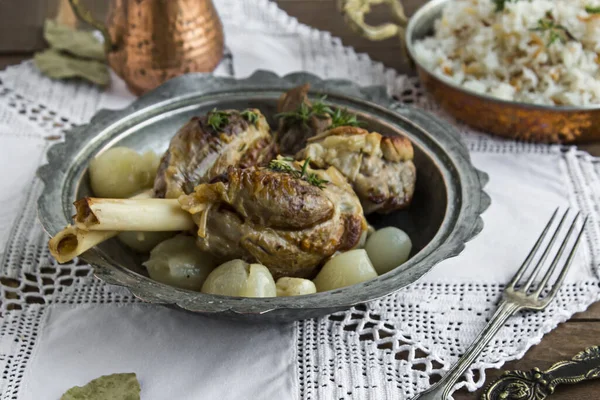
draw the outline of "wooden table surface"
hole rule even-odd
[[[587,347],[600,344],[600,303],[596,303],[586,311],[575,315],[568,321],[560,325],[553,331],[546,335],[540,343],[529,350],[523,359],[507,363],[502,369],[528,370],[534,367],[546,369],[556,362],[566,360]],[[301,22],[323,30],[331,31],[333,35],[341,38],[345,45],[353,46],[357,51],[367,53],[374,59],[403,73],[411,73],[400,55],[400,48],[396,39],[377,42],[371,42],[358,36],[346,27],[342,18],[336,10],[336,0],[276,0],[282,8]],[[600,380],[569,386],[559,386],[555,394],[549,398],[556,400],[600,400]],[[31,49],[23,50],[0,51],[0,69],[32,57]],[[384,22],[389,14],[384,7],[378,6],[368,20],[372,23]],[[425,0],[404,0],[405,8],[410,16]],[[453,395],[456,400],[478,399],[482,391],[475,394],[461,391]],[[579,146],[594,155],[600,156],[600,143]],[[488,384],[502,372],[497,370],[487,370]],[[0,26],[3,23],[0,11]]]

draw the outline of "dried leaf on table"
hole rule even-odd
[[[52,78],[59,79],[79,77],[101,86],[105,86],[109,84],[110,80],[110,76],[108,68],[104,63],[94,60],[87,60],[74,58],[53,48],[45,51],[35,54],[34,58],[34,62],[36,66],[43,74]]]
[[[44,27],[44,38],[52,48],[66,52],[78,57],[101,61],[105,61],[106,57],[103,44],[89,31],[76,30],[66,25],[64,25],[52,20],[46,20]]]
[[[64,393],[60,400],[140,400],[140,393],[141,389],[135,373],[122,373],[103,376],[93,380],[84,386],[80,387],[76,386]]]

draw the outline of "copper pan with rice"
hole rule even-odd
[[[600,139],[600,132],[597,128],[600,118],[600,0],[434,0],[425,4],[410,18],[406,18],[401,2],[397,0],[340,0],[339,5],[349,25],[364,36],[372,40],[381,40],[395,36],[399,37],[424,87],[442,108],[457,119],[478,130],[519,140],[555,143],[582,143]],[[396,22],[377,26],[368,25],[364,20],[372,5],[382,3],[389,4]]]

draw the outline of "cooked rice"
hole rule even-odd
[[[442,18],[436,21],[434,36],[415,42],[415,52],[419,62],[438,75],[471,90],[507,100],[548,105],[573,105],[578,106],[600,104],[600,11],[600,0],[506,0],[503,11],[496,11],[496,3],[492,0],[454,0],[444,9]],[[541,23],[548,22],[566,27],[568,33],[559,28],[539,30],[534,30]]]

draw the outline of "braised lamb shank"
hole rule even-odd
[[[205,183],[227,171],[228,166],[250,167],[256,165],[266,165],[276,154],[268,123],[265,118],[258,109],[249,109],[242,112],[235,110],[212,111],[201,117],[194,117],[178,131],[171,141],[168,149],[162,157],[154,184],[155,197],[164,198],[177,198],[181,195],[191,193],[198,184]]]
[[[278,103],[279,129],[276,139],[282,154],[294,154],[297,160],[309,159],[312,166],[323,170],[331,166],[338,169],[348,180],[361,201],[365,214],[376,212],[386,213],[405,208],[410,204],[414,193],[416,178],[412,145],[407,138],[399,136],[385,137],[376,132],[369,132],[359,127],[361,125],[356,116],[344,110],[334,110],[320,102],[311,103],[308,99],[309,84],[306,84],[292,89],[281,96]]]
[[[345,178],[334,168],[323,170],[311,170],[306,163],[293,162],[280,158],[270,163],[268,168],[251,167],[246,169],[230,167],[227,172],[212,183],[199,185],[191,195],[181,197],[179,201],[184,209],[191,213],[198,227],[198,245],[201,249],[225,260],[241,258],[251,262],[258,262],[268,267],[275,279],[284,276],[311,277],[318,266],[337,251],[349,250],[357,246],[367,228],[367,224],[359,200]]]
[[[365,215],[373,212],[386,213],[405,208],[410,204],[414,193],[416,178],[416,170],[412,161],[413,157],[413,146],[407,138],[399,136],[385,137],[376,132],[369,132],[362,128],[347,126],[342,126],[327,131],[320,135],[308,139],[308,145],[296,154],[296,159],[310,159],[311,164],[317,168],[335,167],[348,179],[361,202]]]
[[[416,176],[412,145],[408,139],[400,136],[387,137],[361,128],[356,116],[344,110],[331,108],[322,100],[308,101],[309,84],[292,89],[281,96],[278,103],[278,132],[272,138],[267,120],[258,109],[236,110],[214,110],[201,117],[194,117],[176,133],[161,160],[154,183],[153,197],[167,200],[135,199],[86,199],[82,219],[77,226],[68,226],[56,237],[54,249],[70,248],[61,260],[69,260],[121,231],[187,231],[197,225],[197,245],[223,262],[238,258],[265,265],[276,279],[283,276],[312,278],[319,267],[337,252],[353,249],[365,242],[368,226],[365,215],[374,212],[387,213],[409,206],[414,193]],[[139,208],[141,203],[155,211],[162,219],[130,216],[131,210]],[[114,215],[108,217],[107,206],[100,209],[97,204],[99,200],[110,206]],[[98,229],[98,211],[102,211],[105,229]],[[89,219],[88,208],[96,220]],[[279,153],[289,156],[273,158]]]

